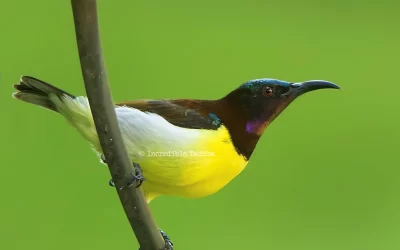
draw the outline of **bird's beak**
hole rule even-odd
[[[311,81],[307,81],[299,83],[294,83],[290,85],[290,90],[285,94],[297,97],[305,93],[316,90],[321,89],[325,89],[329,88],[334,89],[339,89],[341,88],[337,85],[333,83],[327,81],[321,80],[309,80]]]

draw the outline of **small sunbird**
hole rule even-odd
[[[314,80],[297,83],[265,78],[248,81],[220,99],[212,100],[174,99],[152,100],[138,100],[115,103],[115,110],[124,142],[135,169],[131,185],[141,186],[148,204],[155,197],[163,195],[193,198],[208,196],[218,191],[226,185],[245,168],[260,138],[267,127],[294,99],[308,92],[320,89],[340,89],[340,87],[328,81]],[[61,114],[92,146],[104,162],[102,150],[97,134],[87,97],[83,96],[74,96],[43,81],[29,76],[22,76],[19,83],[13,86],[18,91],[13,94],[14,98],[43,107]],[[161,231],[165,240],[172,245],[167,235]]]

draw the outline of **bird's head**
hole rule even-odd
[[[339,89],[339,86],[327,81],[319,80],[315,80],[296,83],[292,83],[280,80],[272,79],[257,79],[246,82],[226,96],[225,99],[228,99],[230,104],[242,115],[245,120],[245,127],[246,133],[261,136],[267,126],[296,98],[304,94],[315,90],[328,88],[335,89]]]

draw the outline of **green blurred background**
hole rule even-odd
[[[299,98],[267,130],[246,170],[225,188],[213,196],[195,200],[161,197],[151,203],[151,208],[158,223],[172,238],[178,250],[215,249],[334,250],[400,250],[400,173],[398,159],[400,154],[399,81],[400,31],[399,3],[387,0],[366,3],[362,1],[313,1],[291,2],[251,0],[247,1],[109,1],[101,0],[99,7],[102,40],[113,96],[116,101],[145,98],[219,98],[247,80],[264,77],[295,81],[322,79],[333,81],[342,87],[343,91],[318,91]],[[3,1],[0,8],[1,37],[0,44],[0,103],[2,107],[1,131],[0,249],[77,249],[137,249],[137,244],[115,192],[108,184],[110,176],[107,168],[101,165],[89,146],[62,118],[49,111],[11,99],[12,87],[22,74],[35,76],[76,95],[85,94],[80,71],[70,1],[43,0],[39,1]]]

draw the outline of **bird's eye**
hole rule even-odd
[[[263,92],[264,96],[269,96],[273,95],[274,92],[272,88],[268,86],[267,86],[263,88]]]

